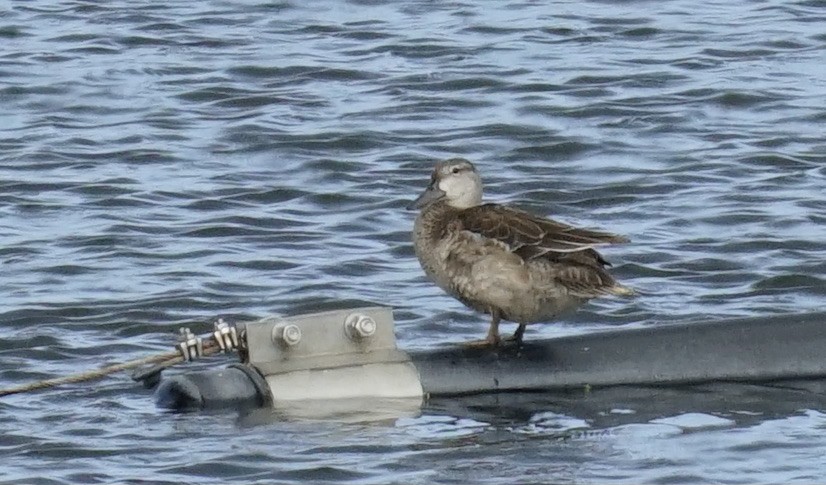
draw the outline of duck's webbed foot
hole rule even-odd
[[[486,339],[479,340],[474,340],[460,343],[461,347],[472,348],[494,348],[498,346],[501,341],[492,342]]]
[[[483,340],[478,340],[462,343],[462,346],[473,348],[488,347],[498,347],[501,341],[498,329],[500,319],[499,312],[493,309],[491,312],[492,317],[490,326],[486,338]]]

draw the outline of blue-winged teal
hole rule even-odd
[[[429,278],[445,291],[472,309],[492,315],[486,340],[471,344],[498,345],[500,341],[498,326],[502,318],[519,324],[513,338],[520,343],[527,324],[547,321],[576,308],[592,298],[607,295],[633,295],[633,290],[616,282],[605,268],[610,264],[592,248],[603,245],[627,242],[627,238],[612,234],[577,228],[519,210],[496,204],[482,204],[482,182],[473,164],[463,159],[458,158],[439,162],[434,169],[429,186],[408,208],[421,210],[416,219],[413,237],[416,255]]]

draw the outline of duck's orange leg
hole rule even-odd
[[[478,340],[462,343],[463,346],[470,347],[497,347],[501,341],[499,331],[500,313],[496,310],[491,310],[491,321],[486,338],[483,340]]]

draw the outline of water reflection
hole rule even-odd
[[[455,398],[433,398],[423,408],[423,414],[446,415],[520,429],[528,426],[535,431],[561,434],[582,429],[606,430],[631,424],[650,423],[666,424],[685,429],[719,426],[715,419],[724,419],[727,426],[751,426],[765,420],[777,419],[800,414],[806,410],[826,410],[826,380],[806,381],[784,381],[773,384],[722,383],[675,387],[649,387],[619,386],[611,388],[554,392],[488,394]],[[691,421],[690,415],[711,416],[708,421]],[[671,419],[682,415],[685,421]]]

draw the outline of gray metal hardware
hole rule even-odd
[[[286,401],[375,397],[386,398],[421,398],[423,394],[418,373],[406,353],[397,349],[391,308],[382,307],[367,307],[358,309],[329,311],[286,318],[276,317],[246,323],[242,332],[245,336],[249,363],[258,369],[268,383],[275,404]]]
[[[291,324],[280,324],[273,327],[272,338],[273,343],[290,347],[298,344],[301,340],[302,334],[300,329],[297,325]]]
[[[203,355],[203,342],[201,338],[194,335],[189,328],[180,328],[180,333],[179,338],[180,342],[177,347],[185,361],[190,361]]]
[[[218,345],[222,352],[229,352],[237,349],[239,345],[238,334],[235,326],[227,323],[222,319],[218,319],[214,324],[213,338]]]
[[[370,316],[359,313],[351,313],[345,320],[344,324],[345,328],[345,334],[350,338],[354,340],[366,339],[373,336],[376,332],[377,324]]]

